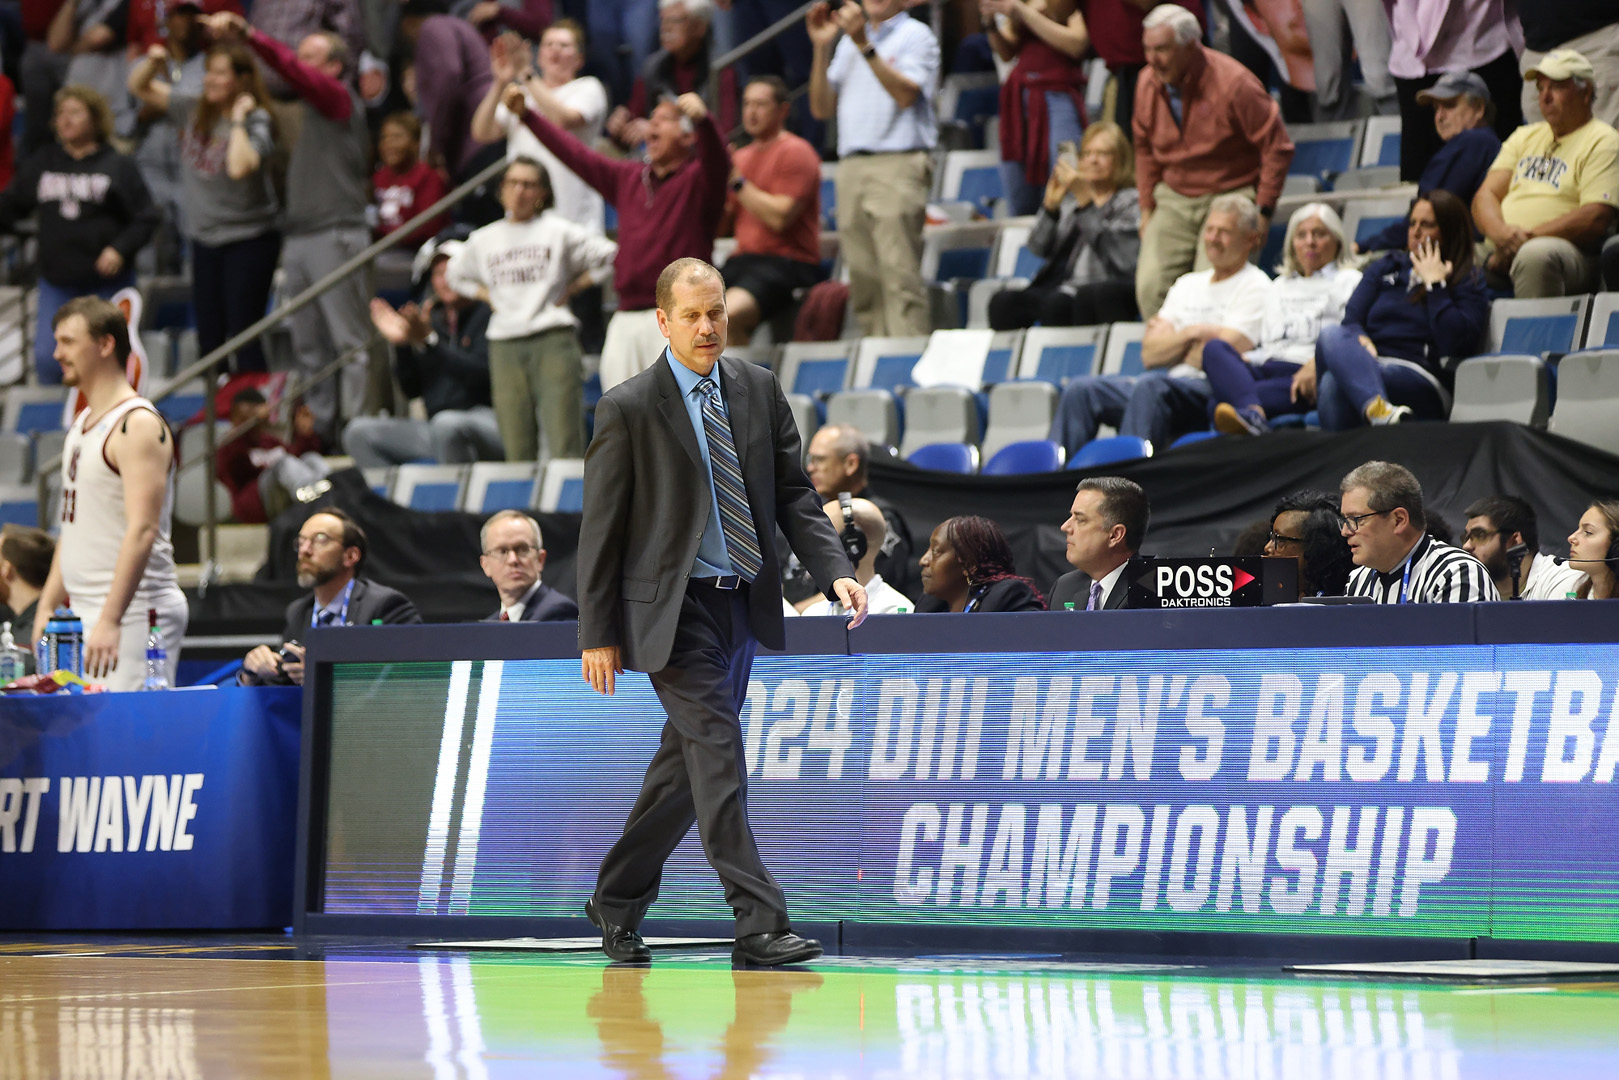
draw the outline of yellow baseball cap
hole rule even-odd
[[[1545,54],[1539,62],[1528,69],[1524,75],[1525,81],[1534,81],[1538,76],[1543,75],[1553,81],[1561,81],[1573,78],[1582,78],[1594,85],[1595,79],[1593,66],[1583,55],[1573,49],[1555,49]]]

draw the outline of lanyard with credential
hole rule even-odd
[[[355,581],[351,580],[346,586],[342,598],[342,604],[336,622],[329,625],[346,626],[350,599]],[[320,627],[320,614],[326,608],[317,608],[312,612],[311,623],[311,629]]]
[[[1409,581],[1412,567],[1417,549],[1413,548],[1412,552],[1408,554],[1404,564],[1399,597],[1396,603],[1401,604],[1407,603]]]

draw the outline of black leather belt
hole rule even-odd
[[[716,589],[729,591],[739,589],[743,583],[739,575],[722,575],[724,576],[694,578],[692,582],[708,585]]]
[[[918,147],[907,150],[880,151],[872,150],[855,150],[844,156],[851,157],[878,156],[883,156],[893,154],[908,154],[922,152],[926,152],[926,148]]]

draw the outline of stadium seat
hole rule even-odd
[[[1588,348],[1619,347],[1619,292],[1603,292],[1595,295],[1592,299],[1589,321],[1583,345]]]
[[[810,439],[821,424],[816,400],[808,395],[800,394],[787,394],[786,396],[806,454]]]
[[[779,370],[779,381],[787,394],[802,394],[812,398],[847,388],[852,372],[851,355],[852,343],[848,341],[825,342],[791,342],[784,347]]]
[[[1581,340],[1592,299],[1588,296],[1536,299],[1501,299],[1491,303],[1488,349],[1489,353],[1529,354],[1541,356],[1566,353],[1575,349]]]
[[[827,403],[827,423],[852,426],[861,432],[869,442],[893,446],[899,441],[900,431],[899,409],[894,394],[886,389],[868,388],[840,391],[832,395]]]
[[[969,286],[967,292],[965,327],[971,329],[988,329],[990,324],[989,306],[994,296],[1005,290],[1027,288],[1031,279],[1023,277],[990,277],[973,281]]]
[[[361,470],[367,485],[376,496],[386,499],[390,498],[393,489],[397,467],[369,467]]]
[[[1013,377],[1012,373],[1018,370],[1026,332],[1021,330],[996,332],[992,338],[989,350],[985,358],[982,380],[983,386],[990,386]]]
[[[175,370],[175,332],[174,328],[154,327],[140,330],[140,337],[145,350],[149,366],[147,375],[160,379],[168,379]]]
[[[1196,443],[1219,437],[1221,433],[1214,430],[1204,430],[1187,433],[1176,438],[1169,444],[1172,450],[1179,447]]]
[[[1305,175],[1297,173],[1289,173],[1285,178],[1282,193],[1283,198],[1318,194],[1323,188],[1322,180],[1318,176]]]
[[[919,468],[935,471],[969,475],[976,472],[979,458],[977,447],[962,443],[935,443],[919,447],[905,456],[907,461]]]
[[[998,118],[1000,88],[998,79],[994,72],[949,75],[941,82],[937,102],[937,114],[941,119],[962,121],[974,132],[975,142],[982,143],[985,124],[992,118]]]
[[[1044,439],[1049,436],[1059,396],[1058,390],[1049,382],[1036,380],[997,383],[988,393],[988,423],[980,448],[985,458],[991,458],[1001,449],[1013,443]]]
[[[1019,378],[1042,380],[1060,387],[1076,377],[1093,374],[1097,371],[1107,332],[1107,327],[1035,327],[1025,333],[1018,372]]]
[[[974,222],[966,224],[929,229],[924,238],[921,271],[924,281],[952,282],[962,279],[974,280],[989,276],[992,256],[999,231],[998,224],[987,222]]]
[[[58,386],[14,386],[5,392],[4,420],[0,420],[0,431],[20,433],[26,435],[42,430],[57,430],[63,427],[62,416],[68,389]]]
[[[868,337],[860,340],[856,346],[852,384],[853,389],[881,389],[893,392],[912,385],[912,370],[928,345],[927,337]]]
[[[15,524],[33,527],[39,525],[39,518],[36,488],[30,484],[12,484],[0,486],[0,524]]]
[[[467,465],[440,465],[409,464],[398,467],[390,501],[417,511],[454,511],[460,509],[467,481]]]
[[[33,452],[30,437],[19,433],[2,433],[0,437],[0,487],[24,484],[32,476]]]
[[[1153,447],[1150,441],[1136,436],[1112,436],[1092,440],[1083,447],[1067,462],[1067,469],[1077,469],[1088,468],[1151,457],[1153,453]]]
[[[978,407],[974,394],[967,389],[955,387],[916,388],[906,395],[905,431],[899,444],[901,455],[908,459],[913,452],[930,445],[954,443],[977,443],[979,435]]]
[[[1367,118],[1357,165],[1364,167],[1399,167],[1402,125],[1399,115],[1385,116],[1378,115]]]
[[[836,186],[837,162],[823,162],[821,166],[820,199],[820,214],[822,229],[828,231],[834,231],[838,228],[836,213]]]
[[[947,379],[936,367],[927,382],[942,385],[954,385],[977,391],[987,382],[993,382],[989,370],[991,353],[998,350],[997,365],[998,377],[1003,379],[1010,361],[1011,351],[1019,339],[1017,331],[988,335],[984,329],[968,330],[947,329],[934,331],[927,340],[922,357],[932,365],[942,360],[948,362],[951,374]]]
[[[1031,252],[1027,246],[1032,227],[1026,218],[1011,219],[1000,228],[994,254],[993,272],[996,277],[1020,277],[1032,279],[1043,264],[1043,260]]]
[[[1108,328],[1107,341],[1100,370],[1100,374],[1140,375],[1145,371],[1141,356],[1141,342],[1145,328],[1145,323],[1114,323]]]
[[[207,489],[212,486],[217,520],[226,521],[232,518],[231,494],[228,488],[216,478],[214,470],[201,464],[187,468],[183,466],[176,475],[173,502],[173,521],[182,525],[203,526],[207,519]]]
[[[582,511],[584,487],[584,463],[582,459],[559,459],[551,459],[545,466],[542,477],[538,510],[549,512],[561,512],[576,513]]]
[[[1051,472],[1062,470],[1064,451],[1060,443],[1042,438],[1012,443],[1004,446],[988,459],[981,469],[981,474],[1004,476]]]
[[[1558,395],[1548,423],[1551,432],[1615,454],[1619,454],[1619,349],[1594,349],[1568,354],[1559,362],[1557,371]]]
[[[1550,385],[1548,366],[1539,356],[1502,354],[1466,359],[1455,368],[1453,402],[1449,418],[1451,422],[1510,421],[1537,427],[1545,427],[1549,413]]]
[[[1370,240],[1391,224],[1405,221],[1410,209],[1411,200],[1405,198],[1350,200],[1346,205],[1343,218],[1346,237],[1353,243],[1361,244],[1363,250]]]
[[[1325,180],[1358,164],[1358,158],[1364,126],[1359,120],[1327,123],[1291,125],[1287,130],[1295,145],[1295,152],[1289,168],[1289,174],[1309,176]]]
[[[993,217],[996,202],[1003,198],[999,151],[990,150],[961,150],[946,152],[936,196],[941,202],[963,202],[971,205],[975,212],[987,217]]]
[[[537,499],[538,465],[527,462],[479,462],[471,465],[463,508],[468,512],[486,515],[505,509],[525,510],[535,505]]]
[[[1374,190],[1396,186],[1400,184],[1399,169],[1397,165],[1391,166],[1365,166],[1345,171],[1334,179],[1334,191],[1341,192],[1364,190]]]

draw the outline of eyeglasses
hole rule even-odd
[[[484,554],[492,558],[503,561],[512,556],[516,556],[521,561],[526,561],[532,557],[536,556],[541,549],[527,543],[520,543],[514,545],[494,548],[486,550]]]
[[[340,538],[331,536],[323,532],[318,532],[307,537],[301,535],[294,538],[293,544],[295,552],[302,552],[307,545],[311,550],[331,542],[338,542]]]
[[[1367,519],[1392,513],[1392,508],[1390,510],[1371,512],[1365,514],[1351,515],[1340,515],[1340,529],[1347,535],[1354,535],[1360,530]]]
[[[1475,544],[1482,544],[1491,537],[1500,534],[1502,530],[1486,530],[1481,528],[1477,528],[1464,533],[1464,540],[1469,541]]]
[[[1273,530],[1269,534],[1269,540],[1272,545],[1278,547],[1288,544],[1302,544],[1306,542],[1305,538],[1288,536],[1278,533]]]
[[[503,180],[503,185],[510,188],[517,188],[538,190],[544,186],[539,180],[528,180],[517,178],[507,178]]]

